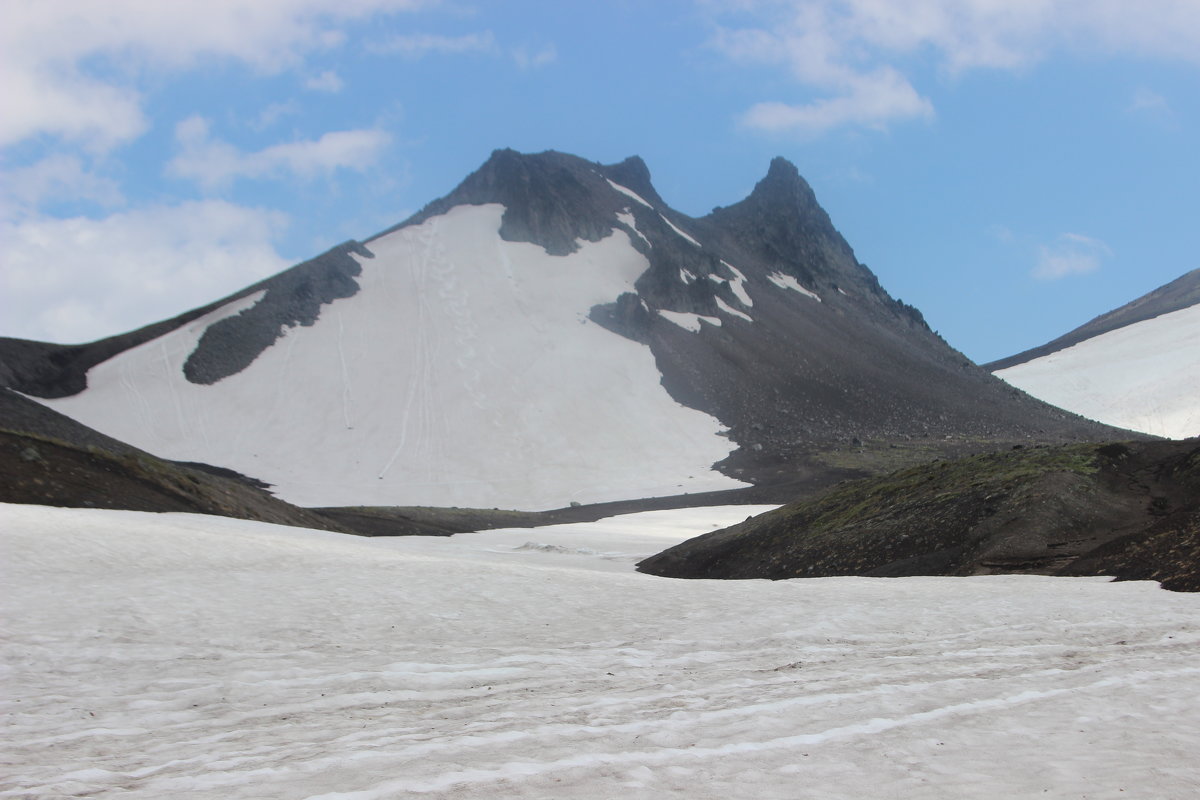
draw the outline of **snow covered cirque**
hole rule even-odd
[[[0,506],[5,748],[0,797],[259,798],[716,798],[1186,798],[1200,785],[1200,596],[1165,592],[1153,584],[1028,577],[964,579],[843,579],[723,582],[667,580],[633,573],[638,557],[760,509],[704,509],[649,514],[580,526],[464,535],[446,539],[367,539],[210,517]]]
[[[1101,334],[1058,352],[996,372],[998,377],[1040,399],[1095,420],[1120,427],[1175,439],[1200,435],[1200,304]]]
[[[300,505],[451,505],[529,509],[733,488],[746,485],[710,469],[733,448],[717,419],[675,402],[665,390],[650,348],[606,330],[588,319],[589,310],[630,290],[649,264],[620,231],[564,257],[550,256],[538,245],[503,241],[499,235],[503,205],[462,206],[367,243],[375,258],[361,258],[360,292],[325,306],[315,325],[291,328],[244,370],[208,386],[189,383],[181,369],[208,326],[253,304],[257,298],[236,301],[195,322],[99,364],[89,372],[86,392],[44,403],[109,435],[167,458],[218,464],[272,483],[281,498]]]

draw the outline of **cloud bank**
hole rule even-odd
[[[934,113],[934,103],[914,85],[914,76],[929,66],[950,79],[978,69],[1017,70],[1027,68],[1056,52],[1114,55],[1200,63],[1200,5],[1192,0],[1149,0],[1136,4],[1118,0],[907,0],[902,4],[891,0],[701,0],[714,19],[713,47],[734,64],[783,70],[797,85],[801,101],[766,100],[751,107],[740,117],[744,126],[766,132],[816,135],[844,127],[884,128],[891,123],[930,118]]]

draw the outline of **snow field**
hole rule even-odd
[[[46,404],[103,432],[166,458],[219,464],[267,481],[283,499],[301,505],[439,505],[541,509],[592,502],[725,489],[746,485],[710,469],[732,448],[717,419],[676,403],[664,389],[650,348],[607,331],[587,320],[589,310],[630,290],[649,264],[621,231],[565,257],[550,256],[534,244],[504,242],[498,235],[503,206],[463,206],[368,243],[376,258],[361,260],[360,293],[324,307],[315,326],[292,328],[248,368],[209,387],[188,383],[180,371],[204,327],[198,323],[115,357],[90,370],[88,391]]]
[[[1120,427],[1175,439],[1200,435],[1200,304],[1093,337],[1061,351],[995,373],[998,377],[1038,398],[1091,419]]]
[[[428,538],[368,539],[211,517],[0,506],[5,738],[0,797],[377,799],[392,798],[798,798],[1191,797],[1200,778],[1194,755],[1200,745],[1200,596],[1164,592],[1152,584],[1027,577],[960,579],[837,579],[733,582],[679,581],[635,574],[632,562],[686,537],[734,522],[762,508],[702,509],[644,514],[581,525]]]

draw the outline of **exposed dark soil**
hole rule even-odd
[[[984,574],[1111,575],[1120,579],[1154,579],[1170,589],[1200,591],[1200,440],[1178,442],[1140,442],[1029,447],[918,466],[884,476],[840,484],[815,500],[792,504],[734,526],[692,539],[641,562],[638,569],[646,573],[679,578],[780,578],[845,576],[980,575]]]

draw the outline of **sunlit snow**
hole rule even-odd
[[[995,373],[998,377],[1040,399],[1098,421],[1124,428],[1177,439],[1200,435],[1200,304],[1105,333],[1060,351]]]
[[[702,322],[720,327],[722,321],[717,317],[696,314],[689,312],[681,312],[659,309],[658,313],[667,320],[691,332],[700,332]]]
[[[753,322],[753,319],[747,314],[732,307],[721,298],[717,297],[715,300],[717,306],[723,311],[741,318],[748,322]]]
[[[615,215],[619,221],[629,227],[646,245],[649,249],[653,247],[652,243],[640,232],[636,226],[636,219],[631,213],[625,212],[619,212]]]
[[[767,276],[772,283],[781,288],[790,289],[815,300],[821,302],[820,296],[814,292],[805,288],[795,277],[781,272],[776,272]]]
[[[739,270],[722,259],[721,263],[727,268],[734,273],[735,278],[726,280],[730,285],[731,289],[740,302],[747,307],[753,306],[753,300],[746,290],[744,285],[747,281],[746,276]]]
[[[303,505],[451,505],[539,509],[592,502],[743,486],[711,469],[731,448],[717,419],[678,404],[667,394],[649,348],[587,321],[589,309],[631,291],[648,263],[621,231],[565,257],[550,256],[538,245],[503,241],[498,234],[502,205],[464,206],[367,243],[376,258],[362,258],[361,292],[323,308],[316,326],[292,328],[247,369],[209,386],[188,383],[180,371],[204,327],[199,322],[122,354],[90,370],[88,391],[46,404],[110,435],[164,457],[218,464],[270,482],[282,498]],[[215,311],[223,317],[243,307]]]
[[[665,216],[660,213],[659,216],[675,233],[697,247],[703,247],[698,241],[672,223]]]
[[[203,516],[0,506],[4,740],[0,797],[177,798],[352,800],[541,798],[557,800],[876,798],[991,800],[998,798],[1189,798],[1200,783],[1200,595],[1165,592],[1153,584],[1033,577],[684,581],[635,574],[637,558],[761,509],[743,508],[659,512],[583,525],[430,538],[369,539]]]
[[[611,187],[622,194],[634,200],[640,204],[648,208],[653,208],[653,206],[639,195],[626,187],[615,182],[610,179],[606,179]]]

